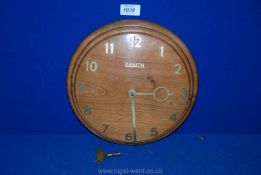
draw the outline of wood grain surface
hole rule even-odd
[[[147,143],[155,141],[165,137],[177,129],[184,121],[188,116],[192,108],[196,98],[198,86],[198,79],[196,67],[192,56],[187,48],[181,40],[174,34],[168,30],[156,24],[150,22],[139,20],[124,20],[109,24],[99,29],[84,39],[74,54],[70,63],[67,78],[68,95],[70,100],[71,105],[76,115],[85,126],[93,133],[98,136],[111,142],[131,145],[135,145]],[[132,97],[129,92],[132,90],[134,93]]]

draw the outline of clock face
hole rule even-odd
[[[139,20],[125,20],[109,24],[94,32],[83,41],[73,56],[69,67],[67,80],[68,94],[73,110],[82,123],[91,131],[98,136],[109,141],[117,143],[134,145],[152,142],[160,139],[168,135],[174,131],[184,122],[191,110],[197,94],[197,71],[192,57],[189,51],[178,37],[166,29],[153,23]]]

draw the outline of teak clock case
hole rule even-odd
[[[198,88],[198,78],[196,66],[190,52],[183,42],[174,34],[170,31],[161,26],[151,22],[140,20],[123,20],[114,22],[102,27],[84,39],[72,57],[69,67],[67,77],[67,84],[68,96],[73,110],[78,118],[91,132],[100,137],[111,142],[122,144],[133,145],[143,144],[153,142],[163,138],[175,131],[185,120],[191,111],[196,99]],[[168,104],[165,104],[167,100],[163,102],[155,102],[152,97],[141,97],[145,100],[140,100],[138,105],[148,102],[144,98],[152,100],[151,104],[144,105],[144,108],[138,106],[138,114],[147,113],[153,116],[153,113],[162,112],[162,116],[154,117],[157,123],[163,123],[161,131],[151,128],[145,127],[151,123],[154,123],[152,118],[145,119],[136,125],[140,127],[137,132],[135,127],[135,137],[138,132],[143,133],[144,137],[133,141],[132,120],[131,101],[127,91],[134,87],[139,87],[135,83],[120,95],[119,105],[126,106],[122,108],[122,114],[108,116],[113,119],[115,116],[117,119],[111,121],[114,126],[114,133],[113,137],[109,135],[106,127],[101,120],[106,119],[97,117],[93,122],[90,118],[99,110],[101,111],[100,115],[112,112],[119,109],[114,107],[107,101],[105,106],[99,104],[103,102],[98,98],[103,95],[106,102],[106,96],[110,93],[111,80],[105,78],[109,73],[114,77],[124,75],[126,79],[130,79],[134,77],[135,82],[147,80],[151,85],[144,85],[145,89],[156,88],[158,83],[163,82],[168,82],[171,80],[164,80],[165,74],[171,76],[176,82],[175,86],[167,83],[159,86],[168,87],[171,92],[170,95],[174,94],[173,97],[168,97]],[[126,68],[126,64],[136,62],[145,62],[145,66],[155,65],[149,62],[149,58],[156,58],[154,51],[149,50],[150,47],[154,47],[153,42],[160,43],[166,47],[167,61],[158,71],[151,69],[147,71],[158,73],[160,78],[157,80],[150,76],[143,76],[143,73],[136,73],[144,69],[137,69],[140,67]],[[108,59],[107,65],[113,64],[118,66],[116,70],[111,70],[104,67],[104,71],[107,70],[106,75],[100,74],[102,84],[98,88],[88,84],[88,80],[97,81],[92,77],[97,68],[102,72],[102,68],[98,65],[88,65],[85,69],[86,64],[82,62],[91,59],[87,56],[93,51],[91,61],[96,60],[95,55],[101,58]],[[133,36],[142,36],[144,40],[148,39],[147,45],[140,48],[135,48],[134,44],[138,42],[132,43],[125,39]],[[172,60],[171,54],[175,54],[175,59],[179,61],[182,66],[183,74],[177,75],[173,72],[170,72],[168,66],[173,63],[173,69],[176,69]],[[125,57],[123,58],[118,54],[114,44],[114,50],[109,50],[110,41],[118,42],[118,52],[124,52]],[[167,111],[171,108],[172,102],[176,104],[172,115],[175,114],[175,121],[167,121],[171,116]],[[88,98],[90,94],[88,96],[88,90],[93,91],[93,96],[86,114],[83,108],[87,105],[82,103],[89,103]],[[116,123],[125,117],[128,110],[130,115],[128,121]],[[129,82],[128,80],[124,82],[119,81],[116,91]],[[186,91],[185,96],[177,87],[182,87],[183,82]],[[79,86],[83,86],[84,91],[86,92],[84,96],[79,93]],[[163,91],[158,93],[160,98],[161,94],[166,95],[166,90],[160,89]],[[185,102],[179,104],[179,99],[185,97]],[[125,131],[121,125],[125,125],[130,131]],[[175,109],[182,109],[176,115]],[[123,46],[125,42],[129,42],[129,46]],[[146,57],[144,60],[136,61],[142,57]],[[126,78],[126,70],[130,76]],[[112,63],[114,59],[118,59],[115,63]],[[167,123],[165,129],[163,122]],[[157,65],[163,65],[160,61]],[[90,68],[89,72],[83,72]],[[83,85],[78,83],[84,81]],[[106,108],[103,112],[102,106]],[[133,58],[138,55],[140,58]],[[98,102],[93,102],[96,98]],[[170,104],[170,108],[165,106]],[[99,124],[101,129],[97,129]],[[135,52],[141,52],[140,55]],[[82,81],[78,80],[80,76]],[[136,116],[138,122],[139,116]],[[133,75],[129,74],[134,71]],[[94,107],[96,103],[98,107]],[[103,91],[101,92],[94,92],[95,91]],[[122,128],[117,130],[117,127]],[[163,76],[160,77],[161,72]]]

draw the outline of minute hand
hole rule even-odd
[[[132,118],[133,122],[132,120],[133,124],[133,140],[135,145],[136,141],[136,119],[135,104],[135,97],[133,97],[135,96],[131,97],[131,104]]]
[[[135,105],[135,101],[136,91],[134,89],[130,89],[128,92],[128,94],[131,99],[131,105],[132,121],[132,129],[133,141],[135,145],[136,143],[136,116]]]

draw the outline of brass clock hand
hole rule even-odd
[[[166,101],[168,97],[173,95],[173,93],[170,93],[168,89],[165,87],[159,87],[155,88],[153,92],[137,92],[135,91],[136,94],[134,95],[144,95],[153,96],[154,100],[156,100],[158,102],[162,102]],[[165,91],[165,95],[166,94],[164,98],[160,98],[156,96],[157,92],[158,91],[161,90]]]
[[[136,143],[136,118],[135,105],[135,101],[136,91],[134,89],[130,89],[128,93],[129,97],[131,97],[131,105],[132,117],[133,131],[132,129],[133,137],[133,141],[135,145]]]

